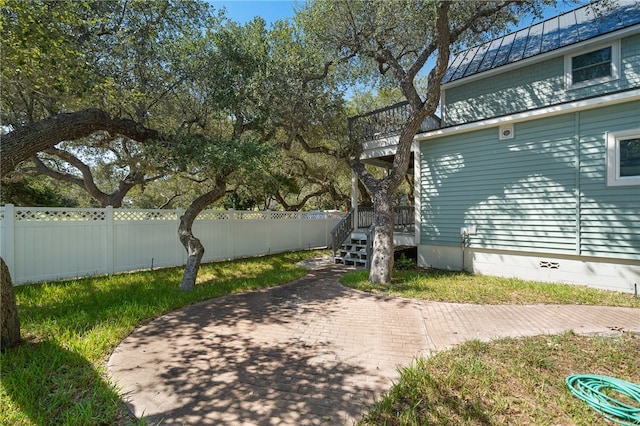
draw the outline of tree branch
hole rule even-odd
[[[295,136],[295,141],[296,139],[307,153],[322,153],[328,155],[334,156],[335,157],[339,157],[339,153],[335,150],[324,146],[311,147],[303,136],[297,133]]]
[[[61,141],[72,140],[88,136],[97,131],[105,131],[110,133],[119,134],[140,142],[156,139],[161,139],[159,132],[145,127],[131,120],[115,118],[110,117],[108,113],[99,109],[88,109],[76,112],[57,114],[49,118],[25,125],[5,135],[0,136],[0,177],[4,176],[16,167],[19,163],[28,159],[37,153],[53,147]]]

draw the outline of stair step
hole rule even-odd
[[[341,251],[340,253],[340,257],[347,257],[355,259],[367,259],[367,253],[356,252],[352,251]]]
[[[340,256],[336,256],[335,258],[335,262],[347,265],[355,265],[359,264],[364,266],[367,262],[366,259],[362,259],[349,257]]]
[[[367,238],[366,233],[358,232],[353,232],[349,240],[343,244],[334,257],[334,262],[337,264],[360,266],[366,267],[368,263],[367,256]]]
[[[348,249],[350,248],[361,249],[366,249],[366,244],[352,243],[346,243],[348,244],[343,244],[342,247],[344,247]]]

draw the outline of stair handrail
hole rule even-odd
[[[353,219],[354,213],[354,209],[350,209],[347,213],[334,227],[331,231],[333,256],[335,257],[338,249],[347,238],[351,234],[354,229]]]

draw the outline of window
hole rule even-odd
[[[632,185],[640,185],[640,128],[626,131],[607,133],[607,183],[609,186]]]
[[[607,77],[611,77],[611,46],[605,48],[584,54],[572,57],[572,83],[576,84],[581,82],[598,78]]]
[[[616,43],[580,54],[571,56],[571,55],[565,57],[565,71],[567,88],[576,88],[609,81],[618,78],[619,60],[619,43]]]

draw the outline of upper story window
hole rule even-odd
[[[566,88],[577,88],[608,81],[619,78],[619,43],[617,42],[604,46],[575,55],[567,55],[565,59]]]
[[[610,186],[633,185],[640,185],[640,129],[633,129],[628,131],[612,132],[607,134],[607,184]]]

